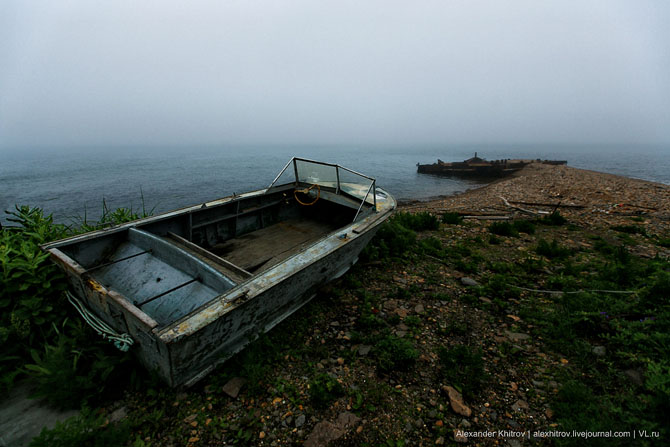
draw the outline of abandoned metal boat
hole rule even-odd
[[[73,294],[96,316],[115,331],[132,338],[133,349],[146,367],[156,371],[170,386],[191,385],[254,339],[259,334],[269,330],[307,302],[318,286],[343,274],[356,262],[358,255],[396,206],[395,199],[376,185],[375,179],[337,165],[293,157],[268,188],[216,200],[47,244],[43,248],[50,252],[52,260],[66,272]]]

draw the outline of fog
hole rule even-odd
[[[0,3],[0,151],[27,148],[142,146],[341,144],[400,145],[479,143],[527,144],[536,142],[593,144],[668,143],[670,139],[670,6],[666,1],[432,1],[183,1],[4,1]]]

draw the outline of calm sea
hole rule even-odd
[[[392,147],[341,146],[315,147],[241,147],[177,149],[153,148],[92,148],[87,150],[69,151],[60,150],[20,152],[0,152],[0,210],[12,210],[15,204],[23,204],[41,208],[54,215],[56,221],[69,224],[83,219],[96,220],[101,215],[103,198],[109,208],[126,207],[141,210],[143,203],[146,209],[161,212],[259,188],[267,187],[292,155],[337,163],[376,178],[379,184],[401,200],[420,200],[452,194],[479,186],[478,182],[417,174],[416,163],[433,163],[438,158],[447,161],[459,161],[473,156],[475,151],[486,159],[523,158],[566,159],[571,166],[670,184],[670,146],[481,146]],[[0,220],[7,222],[4,212]]]

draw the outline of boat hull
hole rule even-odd
[[[350,198],[323,190],[319,193],[326,203],[322,208],[294,206],[302,213],[309,209],[313,219],[324,220],[318,213],[334,209],[345,210],[344,219],[356,218],[344,224],[312,224],[324,231],[323,235],[298,245],[290,254],[271,261],[253,273],[223,260],[173,232],[179,231],[213,250],[207,241],[230,230],[241,240],[254,240],[248,226],[254,221],[261,228],[278,224],[275,220],[296,211],[284,202],[294,186],[289,185],[271,190],[261,190],[217,200],[46,245],[53,261],[64,270],[74,295],[85,303],[91,312],[118,332],[128,334],[134,341],[132,349],[147,369],[154,371],[171,386],[192,385],[221,363],[239,351],[261,334],[271,329],[309,301],[321,285],[345,273],[357,261],[358,256],[397,205],[391,196],[379,189],[374,201],[358,207],[346,207]],[[193,291],[179,295],[166,285],[174,312],[164,312],[149,306],[166,299],[163,292],[146,299],[168,281],[173,266],[202,283]],[[212,271],[212,265],[198,266],[204,255],[225,263],[220,271]],[[172,246],[170,236],[197,250],[180,255],[183,245]],[[185,309],[180,309],[179,300],[197,300]],[[305,227],[282,224],[296,232],[305,232]],[[197,292],[215,296],[192,297]],[[141,260],[147,256],[156,257],[150,262]],[[162,265],[146,270],[147,265]]]

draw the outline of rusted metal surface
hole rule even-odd
[[[502,159],[489,161],[479,157],[475,151],[475,156],[461,162],[444,162],[438,159],[437,163],[429,164],[417,164],[417,172],[422,173],[450,176],[473,177],[501,177],[518,171],[529,164],[534,163],[557,165],[564,165],[568,162],[564,160],[519,159]]]
[[[293,189],[301,185],[285,185],[224,198],[46,245],[52,258],[66,273],[75,295],[84,300],[93,312],[118,331],[129,333],[136,343],[134,348],[142,362],[173,386],[192,383],[239,350],[260,333],[269,330],[308,301],[318,286],[346,272],[383,222],[396,206],[394,198],[372,184],[360,185],[362,198],[343,193],[339,184],[324,188],[316,206],[302,207],[291,200]],[[300,245],[273,266],[251,273],[210,252],[211,245],[300,216],[310,219],[328,219],[343,223],[332,232],[327,226],[324,235],[306,246]],[[374,194],[373,200],[366,200],[365,194]],[[146,256],[136,255],[147,250]]]

